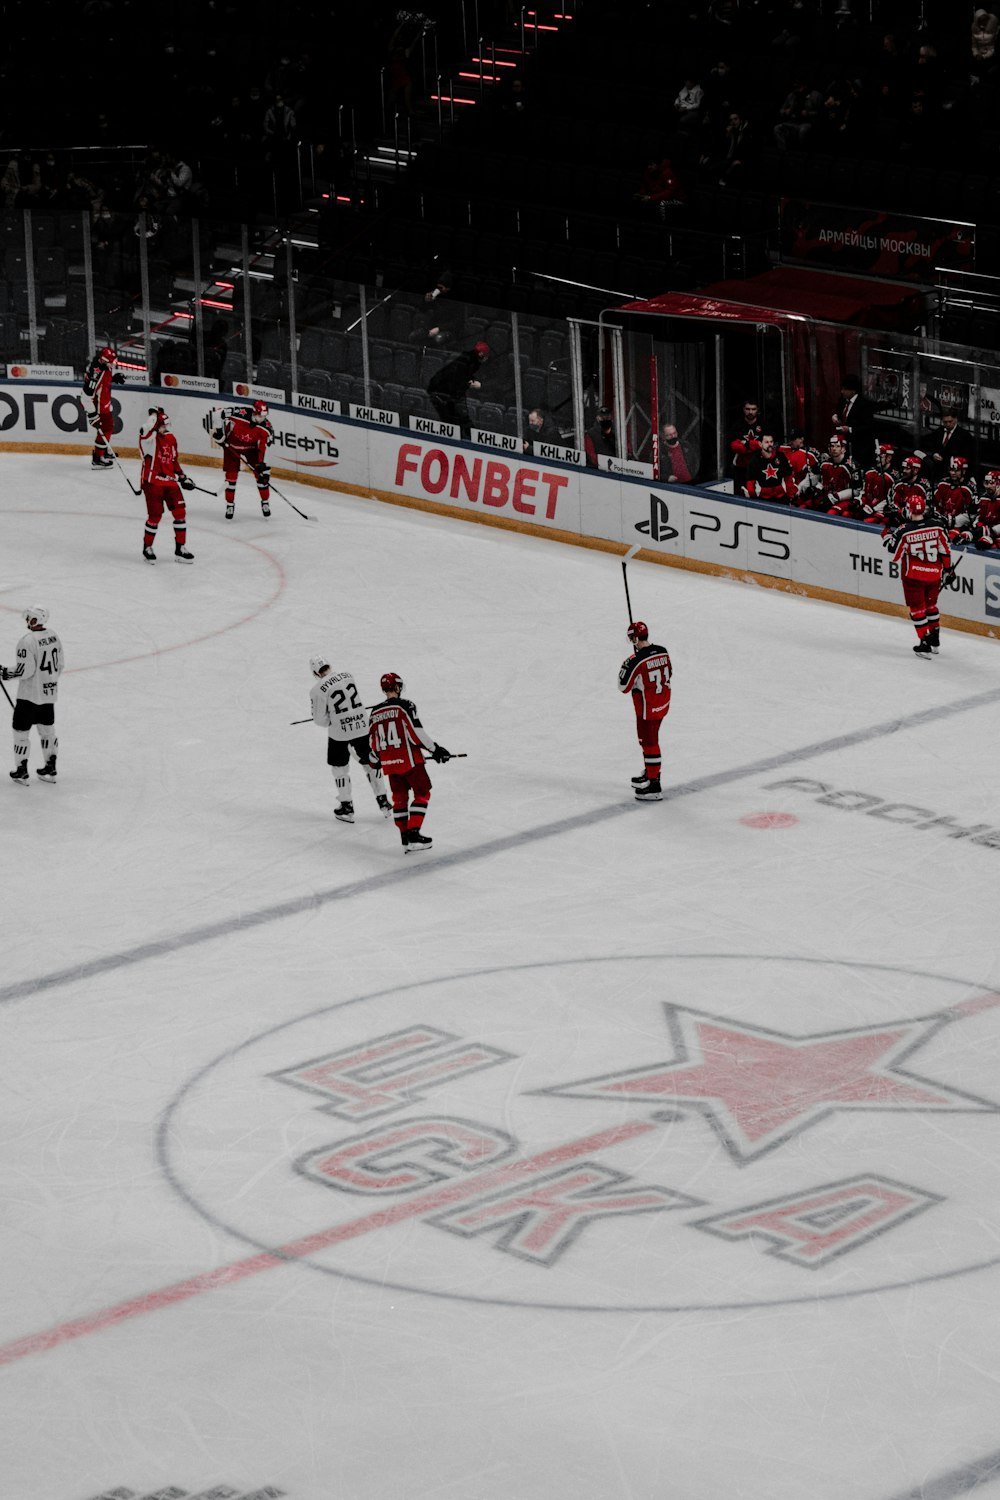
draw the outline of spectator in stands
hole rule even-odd
[[[712,169],[719,171],[718,181],[720,186],[728,187],[738,186],[742,181],[752,145],[748,122],[743,114],[737,110],[733,110],[729,116],[724,137],[724,150]]]
[[[413,76],[409,60],[422,34],[422,26],[418,24],[414,31],[415,18],[406,10],[399,12],[399,22],[388,43],[388,58],[385,74],[385,92],[387,109],[393,114],[400,113],[409,117],[413,117]]]
[[[823,95],[803,78],[795,81],[782,106],[773,133],[778,146],[782,151],[801,149],[805,146],[823,108]]]
[[[264,141],[270,151],[277,151],[294,143],[296,136],[296,122],[294,112],[281,95],[276,95],[273,102],[264,112],[262,126]]]
[[[694,128],[699,121],[706,92],[694,77],[688,76],[684,81],[674,102],[677,127],[682,130]]]
[[[989,11],[984,7],[979,7],[973,16],[971,39],[971,54],[974,62],[988,61],[994,57],[998,32],[1000,28],[1000,20],[997,15]]]
[[[960,425],[957,412],[949,410],[943,414],[941,428],[928,437],[925,461],[925,472],[933,485],[940,483],[948,473],[952,458],[957,454],[971,463],[974,455],[975,445],[972,433]]]
[[[659,478],[666,482],[693,483],[693,476],[685,455],[676,425],[668,422],[662,425],[659,449]]]
[[[861,382],[856,375],[850,374],[843,377],[841,385],[841,401],[832,417],[835,428],[844,436],[851,461],[863,474],[875,461],[875,403],[861,393]]]
[[[683,191],[678,177],[668,157],[658,163],[654,160],[647,164],[635,197],[640,203],[653,205],[661,214],[669,206],[679,206],[683,201]]]
[[[541,407],[534,407],[528,413],[525,431],[525,448],[527,452],[531,443],[539,443],[563,445],[563,439],[560,429],[549,412]]]
[[[601,460],[608,457],[617,457],[618,447],[612,414],[609,408],[603,406],[598,409],[595,421],[585,434],[585,452],[587,464],[591,467],[603,467]]]
[[[481,367],[490,356],[490,346],[483,341],[478,341],[473,348],[460,354],[433,375],[428,385],[428,394],[440,420],[459,425],[463,437],[468,439],[471,429],[467,400],[469,393],[481,389],[481,382],[478,376]]]
[[[734,493],[738,495],[746,494],[746,477],[751,456],[759,447],[763,429],[758,401],[749,399],[743,402],[741,415],[730,430],[729,446],[733,456],[732,465]]]

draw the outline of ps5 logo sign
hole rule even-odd
[[[1000,618],[1000,565],[987,563],[985,567],[984,586],[984,606],[986,616],[994,618]]]
[[[679,537],[679,531],[669,523],[669,509],[667,501],[651,493],[649,519],[636,524],[635,530],[650,537],[651,541],[667,541]]]

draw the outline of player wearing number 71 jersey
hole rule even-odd
[[[623,662],[619,674],[619,688],[622,693],[631,693],[635,711],[637,733],[644,760],[644,771],[631,781],[638,801],[662,801],[659,737],[660,723],[670,708],[672,667],[666,647],[648,642],[648,628],[643,621],[635,621],[629,625],[627,635],[634,648],[634,653]]]
[[[58,681],[64,666],[64,654],[60,638],[48,625],[48,610],[38,607],[26,609],[24,617],[29,629],[17,644],[17,664],[14,668],[0,667],[0,676],[5,680],[17,680],[17,695],[12,724],[16,767],[10,774],[12,782],[23,786],[30,785],[27,762],[30,746],[30,729],[37,726],[45,762],[36,773],[42,781],[54,783],[56,779],[56,759],[58,744],[54,726],[54,708],[58,690]]]
[[[327,762],[333,773],[339,801],[333,813],[337,821],[353,823],[354,817],[349,764],[350,750],[364,767],[379,808],[387,819],[390,815],[390,807],[379,768],[370,755],[367,732],[367,711],[359,696],[354,677],[348,672],[331,673],[329,664],[322,655],[310,659],[310,666],[317,681],[310,692],[313,721],[328,732]]]
[[[452,755],[441,745],[435,743],[423,728],[413,702],[402,697],[404,683],[397,673],[387,671],[379,681],[387,699],[371,711],[369,736],[371,747],[389,780],[392,796],[393,816],[406,853],[417,852],[431,848],[432,840],[421,832],[431,793],[431,783],[424,764],[424,750],[439,764],[448,761]]]

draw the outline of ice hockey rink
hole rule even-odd
[[[0,457],[0,660],[11,664],[26,604],[48,606],[68,661],[57,708],[59,784],[18,789],[3,779],[1,1496],[6,1500],[212,1496],[304,1500],[930,1500],[1000,1497],[1000,964],[996,919],[1000,861],[1000,641],[945,631],[939,658],[917,661],[906,621],[638,561],[628,569],[634,610],[673,654],[676,692],[663,737],[665,802],[636,806],[628,779],[640,769],[630,706],[616,691],[627,614],[617,557],[279,481],[315,525],[276,499],[268,522],[244,479],[233,523],[204,495],[190,497],[192,567],[175,566],[164,525],[155,569],[141,562],[142,511],[117,472],[92,473],[82,458]],[[368,703],[384,670],[400,671],[431,735],[467,758],[432,767],[431,854],[406,856],[356,768],[354,826],[337,825],[323,734],[305,716],[315,652],[354,672]]]

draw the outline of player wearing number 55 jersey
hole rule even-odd
[[[659,737],[660,723],[670,708],[672,667],[667,648],[648,642],[648,628],[643,621],[630,623],[627,634],[635,652],[623,662],[619,674],[619,691],[632,694],[638,737],[644,760],[644,772],[631,779],[637,801],[662,801]]]
[[[936,653],[939,645],[939,623],[938,598],[944,577],[952,572],[951,555],[947,531],[937,522],[928,520],[926,498],[920,492],[909,495],[906,504],[906,518],[901,529],[886,539],[886,545],[894,547],[892,561],[900,566],[905,601],[919,639],[913,650],[920,658]]]
[[[341,822],[353,823],[354,817],[349,762],[350,751],[363,766],[380,810],[387,819],[390,815],[390,807],[377,762],[373,761],[369,748],[367,709],[361,701],[354,678],[349,672],[332,673],[324,656],[310,658],[310,666],[317,681],[311,691],[311,706],[313,721],[328,732],[327,762],[334,776],[338,799],[333,815]]]
[[[48,610],[34,606],[24,611],[28,631],[18,642],[16,667],[0,667],[0,678],[17,681],[17,694],[12,723],[16,767],[10,774],[12,781],[20,785],[30,785],[27,762],[30,746],[30,731],[33,725],[37,727],[45,763],[36,773],[42,781],[54,783],[56,779],[56,759],[58,744],[54,728],[54,707],[58,690],[58,681],[64,666],[64,654],[60,638],[48,625]]]
[[[392,794],[393,816],[406,853],[430,849],[433,840],[423,835],[421,830],[431,793],[431,783],[424,764],[425,750],[436,762],[443,763],[451,758],[450,753],[428,735],[421,724],[414,703],[401,697],[405,684],[397,673],[389,672],[381,676],[380,683],[387,699],[371,711],[369,737],[371,748],[388,778]]]

